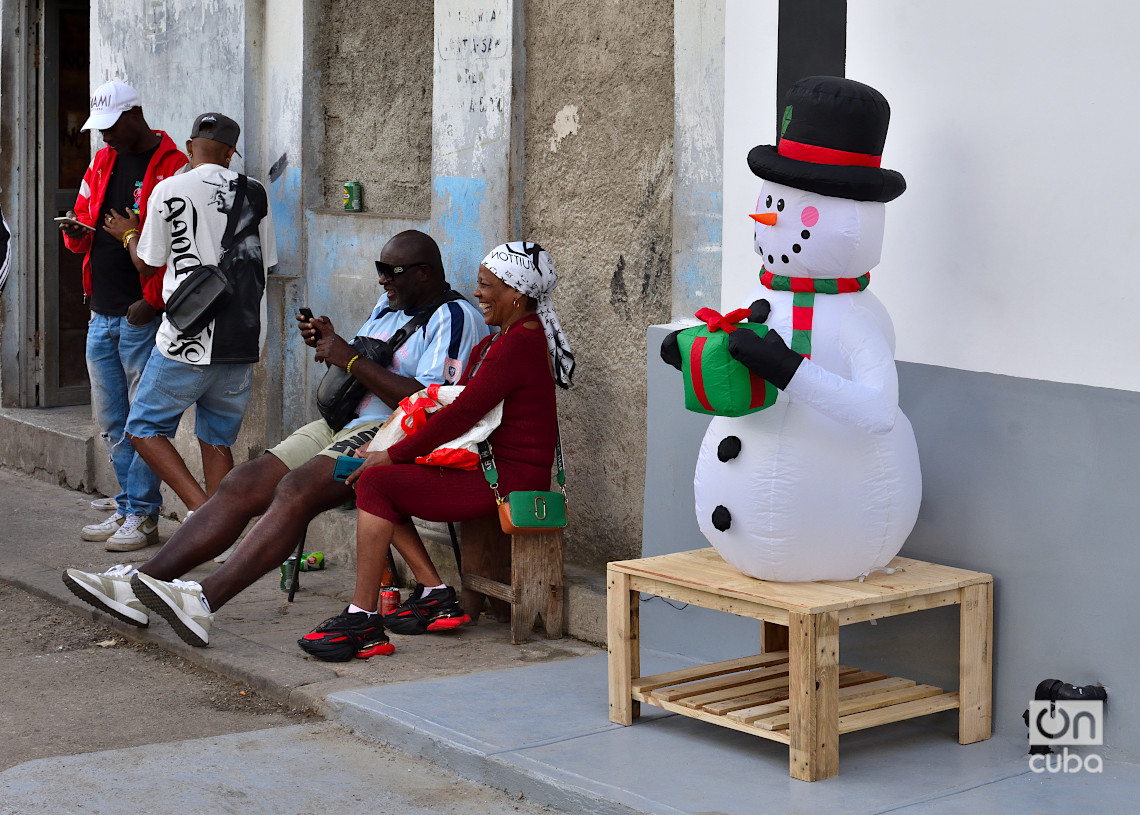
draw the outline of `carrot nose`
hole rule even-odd
[[[765,213],[760,213],[750,214],[751,218],[760,223],[771,226],[775,225],[777,220],[777,214],[773,212],[769,212]]]

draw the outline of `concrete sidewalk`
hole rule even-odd
[[[68,566],[100,571],[125,559],[79,539],[78,528],[100,517],[87,504],[92,497],[0,470],[4,523],[0,578],[140,640],[156,643],[195,663],[243,681],[276,698],[322,713],[341,725],[482,782],[569,812],[628,813],[884,813],[928,814],[1134,812],[1140,766],[1105,761],[1103,773],[1036,774],[1030,771],[1023,742],[997,738],[963,747],[956,742],[956,714],[946,713],[845,735],[840,742],[840,777],[810,784],[790,779],[786,746],[643,706],[643,716],[628,728],[609,723],[604,650],[569,639],[510,646],[507,626],[489,621],[446,635],[392,637],[397,649],[393,656],[341,664],[310,660],[295,646],[298,637],[345,606],[351,591],[352,573],[336,568],[301,575],[303,590],[293,604],[286,603],[276,575],[268,575],[219,612],[207,649],[187,647],[160,618],[145,630],[124,625],[78,601],[63,585],[59,573]],[[678,657],[643,652],[643,671],[653,673],[686,666]],[[163,521],[164,540],[175,527]],[[138,551],[138,563],[156,549]]]

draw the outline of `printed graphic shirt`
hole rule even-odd
[[[438,306],[429,320],[404,342],[396,352],[388,369],[399,375],[414,378],[425,386],[432,384],[454,384],[458,382],[474,346],[488,334],[488,329],[479,310],[465,299],[450,301]],[[387,294],[382,294],[369,318],[356,334],[385,341],[417,314],[416,310],[405,311],[389,309]],[[364,421],[385,421],[394,410],[374,394],[367,394],[360,403],[357,419],[350,423],[349,428]]]
[[[143,297],[139,273],[121,242],[99,227],[92,235],[91,264],[92,295],[90,301],[91,311],[106,316],[125,316],[131,304]],[[101,225],[106,216],[115,211],[123,215],[140,210],[141,189],[147,168],[158,146],[150,150],[136,154],[118,153],[108,181],[96,224]]]
[[[257,362],[265,337],[265,276],[277,262],[274,230],[265,189],[257,180],[250,178],[227,261],[238,264],[234,294],[212,322],[196,336],[186,336],[173,327],[165,313],[155,343],[162,354],[168,358],[194,365]],[[215,164],[204,164],[163,181],[155,187],[148,205],[151,216],[142,232],[136,250],[139,258],[152,267],[167,264],[162,289],[163,300],[168,300],[183,278],[200,265],[220,265],[221,243],[235,196],[238,173]]]

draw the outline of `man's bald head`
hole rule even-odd
[[[432,269],[433,277],[444,278],[444,269],[440,250],[435,240],[428,234],[415,230],[407,230],[394,236],[385,244],[384,253],[390,253],[400,258],[403,263],[424,263]]]

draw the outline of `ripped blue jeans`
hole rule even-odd
[[[112,317],[93,313],[88,327],[86,353],[95,420],[102,438],[107,447],[120,490],[115,499],[121,514],[156,518],[161,505],[160,480],[136,452],[125,432],[127,417],[145,366],[155,345],[155,338],[160,322],[159,317],[144,326],[129,325],[126,317]]]

